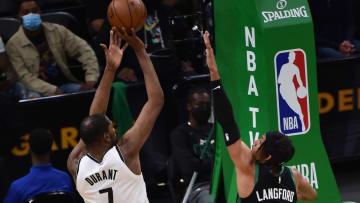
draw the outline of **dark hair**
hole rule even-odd
[[[90,144],[95,142],[98,141],[105,132],[108,132],[108,129],[110,122],[105,115],[101,114],[96,114],[89,116],[82,121],[79,132],[81,138],[84,142],[86,144]]]
[[[32,1],[36,3],[39,8],[41,9],[41,7],[38,1],[39,0],[17,0],[17,11],[19,14],[21,7],[21,5],[25,2],[32,2]]]
[[[53,142],[53,137],[49,130],[41,128],[40,128],[33,130],[30,134],[29,142],[30,144],[30,148],[33,153],[38,155],[42,155],[50,152]]]
[[[284,163],[288,162],[293,156],[295,152],[295,149],[293,145],[291,140],[284,134],[280,132],[276,131],[270,131],[266,133],[266,139],[262,146],[261,147],[265,155],[271,155],[271,159],[267,161],[267,164],[271,166],[280,166]]]
[[[17,0],[17,2],[19,6],[19,8],[21,4],[25,2],[29,2],[33,1],[38,5],[39,5],[37,0]]]
[[[193,102],[193,95],[196,93],[201,94],[205,93],[209,94],[209,92],[206,88],[199,86],[195,87],[192,87],[191,90],[190,88],[187,94],[187,103],[189,103]]]

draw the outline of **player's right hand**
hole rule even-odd
[[[110,32],[110,43],[109,48],[104,44],[100,44],[101,47],[103,47],[106,58],[106,64],[107,68],[108,68],[115,71],[119,66],[121,62],[125,49],[128,47],[128,43],[127,43],[121,48],[120,49],[121,43],[121,39],[119,35],[117,34],[116,29],[114,26]]]

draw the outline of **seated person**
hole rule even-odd
[[[207,138],[211,132],[212,125],[208,121],[211,114],[210,97],[208,92],[206,89],[196,88],[189,91],[186,107],[189,113],[189,117],[188,122],[179,126],[172,132],[171,137],[172,155],[175,163],[175,167],[179,170],[180,175],[184,180],[187,185],[190,181],[192,176],[195,171],[199,172],[197,180],[195,183],[194,189],[189,198],[189,202],[209,202],[209,192],[212,167],[212,162],[214,154],[214,138],[212,137],[209,144],[205,150]],[[202,161],[200,158],[201,153],[205,149]],[[201,186],[202,190],[195,190]]]
[[[31,155],[33,165],[30,170],[30,173],[23,177],[19,179],[14,181],[11,185],[7,194],[5,198],[4,203],[26,203],[30,199],[39,194],[47,192],[56,191],[62,191],[67,193],[75,197],[75,195],[70,176],[66,173],[57,169],[53,168],[50,162],[51,150],[53,142],[53,138],[49,131],[45,129],[36,129],[30,133],[29,141],[30,145]]]
[[[0,94],[6,94],[11,97],[12,97],[17,100],[20,99],[26,99],[28,96],[24,87],[21,83],[17,83],[18,78],[16,73],[8,59],[5,50],[3,42],[1,36],[0,37]]]
[[[23,0],[20,7],[18,18],[21,23],[19,30],[10,38],[6,45],[7,53],[12,64],[19,76],[20,81],[24,84],[27,89],[35,91],[44,96],[48,96],[65,93],[69,93],[93,89],[99,77],[99,71],[97,59],[91,47],[82,39],[64,27],[60,25],[52,23],[46,23],[41,21],[40,13],[40,9],[35,0]],[[85,72],[85,83],[81,84],[71,73],[68,66],[66,56],[77,59],[81,63]]]
[[[356,18],[353,11],[354,7],[353,1],[331,0],[310,0],[309,3],[311,10],[314,23],[315,35],[316,49],[318,58],[341,57],[345,57],[360,53],[360,42],[354,38],[355,34],[355,23],[354,21]]]

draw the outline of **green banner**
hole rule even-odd
[[[287,165],[296,167],[318,192],[318,203],[336,203],[341,202],[340,195],[322,142],[319,125],[317,90],[316,59],[312,19],[309,7],[306,0],[215,0],[214,5],[216,48],[216,59],[225,89],[233,105],[235,117],[237,122],[244,142],[251,146],[256,139],[269,130],[278,130],[288,135],[293,142],[296,150],[294,157]],[[222,136],[222,129],[218,127],[217,147],[213,178],[212,193],[215,197],[220,187],[224,187],[226,202],[235,203],[237,192],[234,167],[226,150]],[[224,185],[219,185],[219,179],[222,173]]]
[[[126,93],[127,89],[127,85],[125,83],[121,82],[116,82],[112,84],[113,91],[112,112],[113,121],[117,136],[119,138],[129,130],[132,126],[134,121],[131,115],[130,109],[128,105]]]

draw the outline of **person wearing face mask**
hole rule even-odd
[[[18,19],[21,23],[19,30],[10,38],[6,46],[10,61],[18,74],[20,80],[25,86],[29,90],[37,93],[41,96],[48,96],[66,93],[71,93],[93,89],[98,79],[99,73],[98,61],[93,51],[86,41],[77,36],[63,26],[52,23],[42,22],[40,8],[35,0],[22,0],[19,7]],[[72,75],[67,64],[67,57],[76,59],[81,63],[85,73],[85,83],[81,82]]]
[[[178,126],[171,134],[172,157],[173,157],[175,164],[180,176],[187,185],[189,183],[194,172],[197,171],[198,175],[193,191],[189,197],[189,202],[209,202],[209,184],[211,177],[212,165],[215,144],[213,134],[209,142],[210,142],[206,148],[207,139],[211,131],[213,124],[208,122],[211,114],[210,96],[207,90],[199,87],[191,89],[188,94],[186,107],[189,113],[189,117],[187,123]],[[205,150],[202,160],[200,157],[202,150]]]

